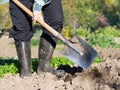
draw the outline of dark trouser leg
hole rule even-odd
[[[31,55],[30,42],[15,42],[16,49],[19,61],[20,67],[20,76],[22,77],[26,76],[30,76],[31,74]]]
[[[30,66],[31,60],[30,62],[31,58],[30,42],[29,44],[29,42],[31,38],[33,35],[32,25],[32,21],[30,17],[17,6],[11,1],[13,0],[10,0],[10,13],[13,25],[13,30],[14,31],[10,32],[10,35],[14,38],[15,42],[16,49],[17,53],[20,66],[20,75],[21,77],[25,76],[29,76],[31,73],[31,66],[30,68],[31,64]],[[21,2],[28,8],[31,10],[32,8],[33,2],[30,2],[33,0],[18,0]]]
[[[10,8],[10,13],[13,26],[13,30],[14,31],[10,32],[10,35],[15,39],[13,40],[21,42],[24,41],[30,41],[31,37],[32,39],[33,34],[32,25],[32,21],[31,17],[22,10],[11,1],[13,0],[10,0],[10,6],[9,10]],[[33,0],[18,0],[25,5],[25,6],[31,10],[32,10],[32,7],[33,3],[31,1]]]
[[[44,18],[45,22],[51,26],[53,28],[60,33],[62,30],[64,19],[63,10],[62,9],[61,0],[51,0],[51,3],[44,6],[42,10],[43,10]],[[51,36],[52,37],[54,36],[51,34],[46,30],[44,30],[44,34],[45,33]]]

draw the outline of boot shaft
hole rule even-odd
[[[38,52],[39,59],[46,60],[50,61],[49,60],[51,59],[55,48],[51,45],[51,43],[44,38],[41,37],[40,39],[39,48],[39,54]]]
[[[38,54],[39,58],[38,65],[38,71],[46,71],[44,72],[49,71],[51,70],[48,70],[53,68],[50,66],[50,64],[54,50],[54,48],[49,41],[48,42],[45,38],[41,37],[40,39],[39,50]]]
[[[48,41],[44,38],[41,37],[39,49],[39,58],[37,72],[39,74],[42,72],[49,72],[57,76],[57,77],[61,77],[65,75],[65,74],[64,70],[54,70],[51,66],[50,64],[52,57],[55,47],[49,42],[51,41]]]
[[[19,63],[20,65],[20,75],[21,77],[28,76],[31,74],[31,53],[30,42],[15,42],[16,49]]]
[[[15,42],[16,49],[18,58],[23,59],[27,59],[27,57],[30,61],[31,57],[31,51],[30,42]]]

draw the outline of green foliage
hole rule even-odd
[[[120,37],[120,29],[115,28],[117,27],[113,27],[109,26],[111,27],[99,28],[97,33],[102,33],[107,36]]]
[[[96,25],[96,18],[99,13],[99,11],[98,7],[95,6],[97,6],[99,1],[97,0],[95,0],[91,2],[91,0],[81,0],[83,1],[79,0],[69,0],[70,3],[69,4],[65,3],[69,1],[63,1],[63,6],[65,17],[65,25],[70,25],[70,27],[73,27],[73,23],[74,21],[78,21],[80,24],[80,26],[88,29],[92,26]]]
[[[86,39],[88,43],[92,46],[97,46],[98,45],[102,47],[107,47],[120,48],[120,44],[118,44],[116,43],[114,38],[116,37],[120,37],[120,30],[115,27],[110,27],[100,28],[95,31],[96,32],[91,32],[86,29],[81,27],[82,28],[79,28],[75,30],[71,29],[73,30],[68,30],[70,31],[70,35],[71,33],[73,37],[74,33],[76,33],[81,37]]]
[[[17,74],[19,72],[18,69],[19,68],[18,61],[16,59],[10,58],[0,58],[0,77],[3,77],[5,73],[6,74],[11,73],[13,75]]]
[[[95,27],[97,24],[98,23],[96,19],[99,14],[102,14],[106,16],[110,22],[110,25],[114,26],[118,26],[116,27],[120,28],[120,0],[92,0],[94,1],[88,0],[72,0],[66,1],[68,0],[62,0],[63,5],[63,9],[65,18],[64,26],[65,28],[68,27],[73,28],[74,24],[73,26],[74,21],[77,21],[80,25],[80,27],[83,27],[87,29],[88,30],[92,28],[90,27]],[[11,27],[12,26],[10,17],[9,12],[9,4],[7,3],[5,4],[0,5],[0,29],[7,29]]]
[[[89,32],[89,31],[82,27],[75,30],[75,31],[80,37],[85,38],[86,36]]]
[[[99,63],[103,62],[103,59],[99,56],[97,56],[93,62],[95,63]]]
[[[9,8],[8,10],[9,6],[7,2],[6,4],[4,4],[0,5],[0,30],[5,29],[6,29],[10,28],[12,24],[11,23],[10,15],[9,12]]]
[[[74,21],[78,21],[81,27],[83,27],[89,30],[91,27],[95,27],[98,23],[96,19],[98,16],[98,15],[102,14],[106,16],[107,17],[109,22],[110,22],[110,25],[114,26],[118,26],[116,27],[120,28],[120,8],[119,10],[120,6],[120,0],[92,0],[94,1],[88,0],[68,0],[70,1],[63,0],[63,8],[65,16],[65,28],[66,26],[72,28],[73,28],[73,25]],[[68,3],[69,1],[69,5]]]
[[[120,44],[118,44],[116,43],[114,38],[116,37],[120,37],[120,29],[115,28],[117,27],[112,27],[108,26],[110,27],[100,28],[95,31],[96,32],[91,32],[86,29],[82,27],[75,30],[71,29],[69,31],[69,35],[72,36],[76,33],[82,38],[85,38],[91,46],[97,46],[98,45],[102,47],[107,47],[120,48]],[[66,31],[63,32],[66,33]]]
[[[78,18],[81,26],[88,29],[89,31],[90,27],[91,27],[95,25],[96,25],[96,17],[98,16],[99,12],[99,10],[97,11],[93,9],[94,2],[93,4],[93,2],[97,1],[95,0],[91,2],[91,0],[86,0],[82,1],[79,1],[77,4],[77,8],[78,6],[77,10],[79,10],[74,14],[77,15]]]
[[[107,47],[120,48],[120,44],[116,44],[114,38],[112,36],[108,36],[102,33],[98,34],[88,34],[86,38],[86,39],[91,46],[95,46],[99,45],[101,47]]]
[[[17,74],[18,72],[18,70],[16,66],[14,65],[16,64],[9,64],[11,65],[5,64],[3,65],[1,65],[0,68],[0,77],[3,77],[5,73],[6,74],[11,73],[13,75]]]
[[[66,36],[67,31],[69,33],[67,34],[71,37],[76,33],[81,37],[85,38],[88,32],[89,34],[89,31],[85,28],[81,27],[79,28],[74,30],[74,29],[67,28],[69,29],[64,29],[62,33],[64,37],[65,36]]]
[[[53,59],[52,57],[51,66],[55,68],[56,68],[60,66],[61,65],[73,65],[73,62],[68,59],[65,57],[54,57]]]

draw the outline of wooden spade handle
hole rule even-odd
[[[39,24],[41,24],[43,27],[46,28],[50,33],[53,34],[55,37],[58,37],[59,35],[59,33],[54,29],[46,23],[45,22],[39,19],[37,21]],[[21,2],[19,2],[19,0],[12,0],[16,5],[19,6],[22,10],[25,11],[28,15],[30,15],[31,17],[33,17],[33,13],[25,6]],[[61,36],[61,35],[60,35]]]

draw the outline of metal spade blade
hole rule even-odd
[[[77,35],[75,34],[71,40],[71,41],[75,48],[76,48],[81,52],[84,54],[81,54],[77,52],[76,53],[73,49],[66,45],[65,46],[62,52],[62,54],[68,58],[70,60],[76,64],[84,69],[88,68],[92,63],[95,58],[96,58],[97,54],[97,52],[89,45],[88,44],[87,42],[86,42]]]

